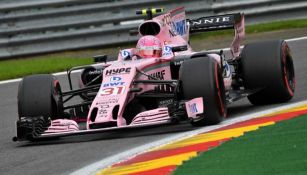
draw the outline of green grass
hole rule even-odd
[[[58,53],[54,53],[37,56],[30,57],[26,57],[0,61],[0,80],[4,80],[9,79],[22,77],[27,75],[43,73],[53,73],[63,71],[65,71],[70,68],[76,66],[90,64],[94,64],[92,56],[97,55],[105,54],[110,55],[117,55],[120,48],[118,47],[107,47],[102,49],[90,49],[73,51],[69,51]],[[131,45],[127,45],[124,47],[134,47]]]
[[[281,175],[300,175],[307,174],[307,115],[302,115],[304,116],[281,122],[271,126],[264,127],[256,131],[247,133],[243,136],[227,142],[207,152],[202,153],[201,155],[186,162],[175,171],[174,175],[203,175],[207,174],[222,175],[267,175],[272,175],[276,174]]]
[[[43,58],[23,59],[9,60],[0,62],[0,80],[16,78],[17,77],[21,77],[25,75],[35,74],[40,73],[48,73],[58,71],[62,71],[74,66],[88,64],[92,63],[92,59],[88,58],[78,58],[58,57],[52,57],[48,58]]]
[[[73,66],[88,64],[92,63],[91,58],[94,55],[100,54],[117,55],[119,48],[114,46],[114,47],[105,48],[99,49],[91,49],[75,51],[71,51],[44,55],[24,58],[18,58],[11,60],[6,60],[0,61],[0,80],[10,79],[15,78],[21,77],[27,75],[39,73],[50,73],[62,71]],[[287,29],[299,28],[303,28],[307,27],[307,19],[303,19],[301,20],[297,20],[283,21],[264,24],[251,25],[246,27],[246,33],[248,34]],[[210,39],[214,40],[216,36],[229,36],[233,35],[233,31],[228,30],[224,31],[216,31],[198,34],[192,35],[191,38],[192,42],[197,43],[197,41],[205,39],[210,43]],[[121,47],[125,48],[129,47],[133,47],[133,45],[122,45]]]

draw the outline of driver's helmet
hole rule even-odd
[[[144,36],[139,39],[136,47],[137,51],[137,55],[138,55],[143,58],[158,58],[162,56],[162,45],[159,39],[151,35],[146,35],[148,36]]]

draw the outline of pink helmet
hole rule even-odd
[[[159,39],[151,35],[146,35],[148,36],[144,36],[139,39],[136,47],[137,51],[137,53],[140,57],[145,58],[158,58],[162,56],[162,45]]]

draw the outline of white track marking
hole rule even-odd
[[[302,40],[306,40],[307,38],[307,36],[303,37],[289,39],[285,40],[288,42],[298,41]]]
[[[201,133],[207,132],[213,130],[233,124],[244,121],[275,113],[276,112],[293,108],[304,105],[307,105],[307,100],[298,102],[277,107],[263,111],[257,112],[236,117],[232,119],[228,119],[224,121],[218,125],[210,126],[191,131],[182,133],[166,138],[150,143],[137,147],[115,155],[109,157],[89,165],[73,172],[69,175],[89,174],[93,174],[100,170],[101,170],[121,161],[127,160],[127,158],[130,159],[138,155],[146,152],[151,149],[155,148],[187,138],[194,136]]]
[[[21,78],[17,78],[19,79],[14,79],[8,80],[0,81],[0,84],[7,84],[21,81]]]
[[[0,81],[0,85],[3,84],[5,84],[17,82],[21,81],[21,78],[17,78],[19,79],[15,79]],[[307,38],[307,36],[303,36],[305,37],[294,38],[285,40],[285,41],[290,42],[302,40],[306,40]],[[57,76],[61,75],[65,75],[67,73],[65,72],[60,72],[52,74]],[[220,49],[210,50],[213,51],[219,51],[221,50],[228,51],[231,49],[229,48],[222,48],[224,49]],[[243,46],[240,47],[243,48]]]
[[[18,79],[14,79],[8,80],[0,81],[0,85],[3,84],[13,83],[18,82],[22,80],[22,78],[16,78]],[[66,75],[68,73],[66,72],[60,72],[56,73],[53,73],[53,75],[58,76],[62,75]],[[72,73],[79,72],[81,71],[79,70],[75,70],[77,71],[72,71]]]

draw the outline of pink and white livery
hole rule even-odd
[[[116,61],[106,62],[107,55],[94,56],[96,64],[71,68],[68,72],[70,91],[62,92],[59,81],[53,75],[45,74],[26,76],[20,83],[18,93],[18,108],[17,135],[13,140],[18,141],[26,140],[36,141],[42,138],[47,138],[94,133],[126,128],[175,123],[182,121],[188,121],[194,126],[202,126],[220,123],[227,115],[227,105],[246,96],[253,105],[286,102],[294,96],[295,82],[294,69],[289,47],[285,41],[264,41],[246,45],[241,53],[240,46],[240,41],[245,37],[244,14],[229,14],[199,18],[194,20],[186,19],[184,7],[180,7],[162,15],[153,17],[153,12],[162,12],[162,9],[145,9],[136,13],[147,15],[147,19],[139,25],[138,30],[140,38],[135,48],[120,50]],[[224,29],[234,29],[234,39],[230,46],[231,50],[230,56],[226,59],[222,50],[217,52],[209,51],[194,52],[189,44],[189,34]],[[81,68],[79,85],[77,89],[73,87],[71,72]],[[70,100],[75,97],[79,99]]]

